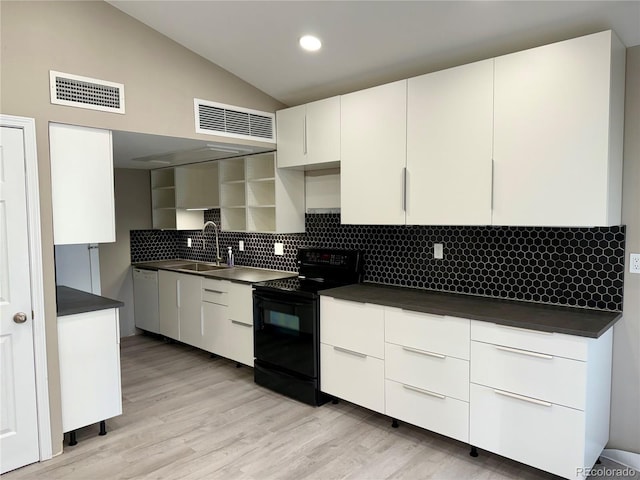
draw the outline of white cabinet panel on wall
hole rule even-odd
[[[340,159],[340,97],[336,96],[307,104],[289,108],[276,112],[277,130],[278,167],[328,168],[332,166],[337,166]]]
[[[625,49],[612,32],[608,31],[495,58],[494,190],[493,223],[498,225],[565,226],[602,226],[619,224],[621,216],[622,126],[623,118]]]
[[[112,138],[111,131],[84,127],[51,123],[49,129],[53,213],[54,244],[106,243],[115,241],[115,221]]]
[[[407,80],[392,83],[352,93],[341,97],[341,223],[346,224],[405,224],[404,195],[404,169],[406,165],[407,87]]]
[[[409,79],[407,99],[407,224],[438,225],[487,225],[491,223],[492,154],[493,128],[493,59],[490,59]]]

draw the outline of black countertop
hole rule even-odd
[[[63,316],[82,313],[113,308],[118,308],[124,306],[123,302],[96,295],[65,286],[56,286],[57,302],[57,316]]]
[[[239,283],[252,284],[272,280],[297,276],[297,273],[284,271],[257,268],[253,267],[237,266],[218,270],[206,271],[196,271],[183,269],[178,267],[187,263],[208,263],[189,260],[174,259],[172,260],[166,260],[136,263],[131,265],[135,268],[139,268],[149,270],[167,270],[209,278],[224,280]]]
[[[594,338],[598,338],[622,317],[622,313],[557,306],[473,296],[429,291],[400,287],[363,283],[320,291],[321,295],[340,299],[400,308],[412,311],[465,318],[533,330],[566,334]]]

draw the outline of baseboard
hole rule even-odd
[[[601,457],[607,458],[627,467],[632,468],[640,473],[640,454],[636,453],[619,450],[611,449],[606,449],[602,451]]]

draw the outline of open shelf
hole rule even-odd
[[[249,207],[247,210],[247,227],[249,231],[264,232],[275,232],[276,228],[276,211],[275,206],[270,206],[268,207],[265,206],[261,207]]]

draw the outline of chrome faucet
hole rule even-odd
[[[211,224],[214,228],[215,237],[216,245],[216,265],[219,266],[221,259],[219,249],[219,244],[218,227],[216,223],[212,221],[207,221],[204,225],[202,229],[203,240],[203,250],[205,250],[205,229]]]

